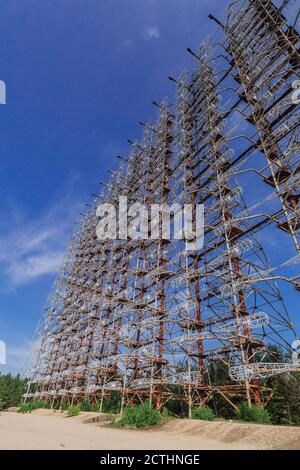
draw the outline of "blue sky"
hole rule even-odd
[[[151,120],[156,114],[151,102],[174,94],[174,87],[167,79],[167,75],[176,75],[193,61],[185,51],[187,46],[194,48],[210,33],[215,32],[215,26],[207,17],[210,12],[221,18],[227,0],[2,0],[0,8],[1,23],[0,34],[0,79],[7,83],[7,104],[0,107],[0,156],[1,162],[0,185],[1,189],[0,252],[0,336],[8,345],[8,365],[0,367],[0,371],[19,370],[41,314],[76,218],[99,188],[99,181],[108,179],[108,169],[117,165],[117,154],[126,154],[128,147],[127,138],[139,138],[141,130],[136,122],[140,120]]]
[[[44,306],[68,239],[79,213],[99,188],[99,183],[108,177],[107,170],[117,164],[116,154],[126,154],[128,147],[127,138],[139,138],[141,130],[136,122],[153,118],[156,110],[150,103],[173,93],[174,89],[166,76],[179,73],[192,60],[185,51],[187,46],[196,47],[206,36],[213,25],[207,18],[209,11],[220,16],[227,2],[223,0],[2,0],[0,8],[1,23],[0,36],[0,79],[7,83],[7,104],[0,107],[1,214],[0,229],[0,336],[8,345],[8,365],[0,367],[1,372],[9,370],[16,372],[23,363],[24,355]]]

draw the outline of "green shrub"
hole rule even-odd
[[[68,407],[68,403],[66,399],[67,398],[63,398],[60,403],[57,403],[56,408],[62,410],[66,411]]]
[[[92,406],[90,402],[84,400],[82,401],[81,401],[79,406],[81,411],[85,411],[88,412],[92,411]]]
[[[18,412],[23,413],[27,413],[37,409],[42,409],[40,408],[49,409],[50,407],[50,403],[42,401],[43,400],[35,400],[37,401],[32,401],[24,403],[19,406]]]
[[[149,402],[144,402],[143,404],[136,406],[126,408],[126,409],[122,418],[118,423],[122,425],[127,425],[127,426],[140,428],[157,424],[160,422],[160,413],[155,409],[151,406]]]
[[[121,406],[121,396],[119,391],[113,391],[109,397],[105,397],[103,400],[102,408],[102,412],[110,414],[111,413],[116,414],[120,412]]]
[[[84,400],[82,401],[81,401],[79,406],[81,411],[90,412],[98,412],[99,410],[99,404],[97,403],[91,403],[85,400]]]
[[[215,417],[214,412],[208,407],[197,407],[192,410],[192,419],[205,420],[212,421]]]
[[[267,410],[262,406],[257,406],[253,405],[249,408],[248,403],[244,402],[239,405],[239,409],[236,413],[236,416],[238,420],[263,424],[271,424],[271,419],[269,414]]]
[[[120,420],[118,420],[115,414],[109,413],[107,416],[107,417],[109,420],[111,425],[114,426],[119,426]]]
[[[76,405],[72,405],[67,408],[67,416],[69,417],[76,416],[80,414],[80,406]]]
[[[20,413],[27,413],[32,411],[31,406],[30,408],[30,403],[23,403],[19,406],[18,411]]]

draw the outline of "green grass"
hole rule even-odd
[[[252,405],[250,408],[246,402],[244,402],[239,405],[239,409],[236,413],[236,418],[241,421],[250,422],[261,424],[271,424],[271,418],[267,410],[262,406],[258,406]]]
[[[169,412],[168,408],[164,407],[161,411],[160,414],[162,418],[174,418],[174,417],[170,411]]]
[[[49,409],[50,407],[50,403],[45,402],[41,400],[35,400],[37,401],[28,402],[24,403],[19,406],[18,412],[23,413],[29,413],[34,410],[42,408]]]
[[[78,405],[72,405],[67,408],[67,416],[70,417],[79,415],[81,410],[80,411],[80,406]]]
[[[212,421],[215,417],[215,416],[212,410],[208,407],[197,407],[192,410],[192,419],[205,420]]]

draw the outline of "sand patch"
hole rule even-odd
[[[82,412],[79,416],[67,417],[65,412],[40,409],[28,414],[22,414],[12,411],[2,413],[0,417],[0,449],[87,449],[110,450],[119,449],[123,450],[140,449],[171,449],[203,450],[232,449],[240,450],[251,449],[300,449],[300,428],[295,427],[273,426],[214,421],[210,422],[190,420],[186,419],[180,420],[175,419],[161,425],[146,430],[132,430],[109,427],[106,415],[97,413]]]

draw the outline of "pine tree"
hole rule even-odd
[[[0,375],[0,410],[3,410],[12,406],[18,405],[21,401],[23,393],[26,391],[27,383],[26,379],[22,379],[19,374],[14,377],[10,374]]]

